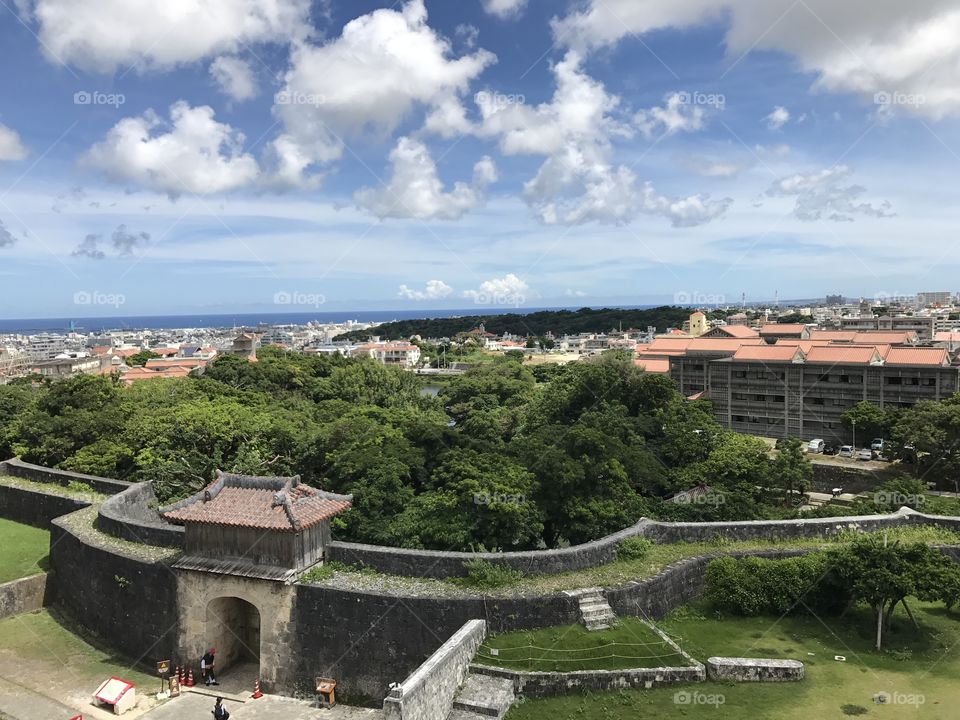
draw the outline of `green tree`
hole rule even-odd
[[[797,438],[788,438],[780,447],[773,462],[770,477],[770,486],[784,490],[786,504],[790,504],[797,499],[795,495],[805,493],[809,488],[813,470],[812,464],[806,456],[802,441]]]
[[[861,438],[860,444],[867,446],[872,439],[877,437],[888,438],[894,422],[895,418],[892,410],[885,409],[867,401],[861,401],[843,413],[842,420],[845,427],[852,432],[855,425],[857,437]]]
[[[125,364],[131,367],[141,367],[145,365],[148,360],[162,357],[158,354],[149,350],[143,350],[135,354],[128,356],[125,360]]]
[[[905,600],[912,595],[926,601],[939,600],[950,606],[957,601],[957,589],[960,585],[960,567],[938,550],[923,543],[903,544],[872,536],[859,536],[848,545],[830,550],[829,554],[834,572],[851,591],[853,600],[861,600],[871,607],[877,619],[875,649],[881,650],[883,632],[889,629],[894,610],[900,603],[910,613]]]

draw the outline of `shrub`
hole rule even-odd
[[[637,536],[624,539],[616,545],[615,552],[615,556],[617,560],[641,560],[648,554],[653,544],[650,540]]]
[[[755,557],[736,558],[728,557],[715,559],[707,565],[705,598],[719,611],[733,615],[750,616],[811,612],[826,614],[840,613],[849,603],[849,592],[830,571],[827,556],[821,552],[778,560]]]
[[[523,572],[498,563],[493,563],[480,559],[463,562],[467,572],[467,576],[459,581],[465,585],[480,588],[494,588],[515,583],[523,578]]]

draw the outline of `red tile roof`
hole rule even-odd
[[[651,373],[668,373],[670,368],[668,359],[642,358],[634,360],[634,364],[646,372]]]
[[[947,364],[947,348],[926,347],[922,348],[912,347],[892,347],[884,358],[887,365],[912,365],[939,366]]]
[[[712,330],[720,331],[734,338],[751,338],[758,337],[759,333],[754,329],[744,325],[729,325],[725,326],[718,326]]]
[[[717,352],[723,353],[725,352],[732,353],[743,346],[764,344],[765,341],[756,336],[746,338],[696,338],[689,343],[686,349],[686,353]]]
[[[352,504],[352,496],[329,493],[301,484],[299,477],[262,477],[235,475],[217,471],[217,478],[203,490],[191,497],[160,510],[161,514],[169,521],[180,524],[195,523],[231,526],[285,532],[298,532],[349,509]]]
[[[764,325],[759,330],[759,335],[797,335],[801,334],[806,330],[806,326],[802,324],[783,324],[773,323]]]
[[[733,356],[733,361],[792,361],[803,358],[803,353],[797,346],[791,345],[743,345]]]
[[[852,364],[861,365],[880,362],[890,346],[829,344],[827,345],[818,345],[810,348],[806,355],[806,362],[811,363]]]

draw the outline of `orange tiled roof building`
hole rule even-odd
[[[161,509],[160,513],[167,521],[185,526],[184,556],[177,566],[192,569],[282,579],[323,560],[325,547],[331,540],[330,519],[352,507],[352,496],[329,493],[301,483],[299,476],[289,477],[246,476],[218,471],[215,480],[202,490],[190,497]]]

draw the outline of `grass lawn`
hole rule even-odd
[[[0,569],[0,583],[35,574],[45,569],[49,547],[50,532],[0,518]]]
[[[901,609],[896,615],[886,651],[879,653],[872,650],[874,625],[867,609],[849,613],[845,619],[829,618],[826,623],[811,617],[718,619],[703,605],[683,607],[659,624],[673,637],[681,637],[684,650],[703,662],[711,655],[790,658],[803,661],[806,667],[806,678],[798,683],[738,684],[714,683],[694,684],[646,691],[637,690],[533,700],[514,706],[506,720],[634,720],[641,717],[706,718],[717,720],[814,720],[852,717],[900,719],[945,720],[960,717],[960,646],[960,613],[947,611],[941,606],[912,601],[911,606],[921,627],[917,632]],[[873,701],[878,692],[888,694],[892,702],[883,706]],[[836,661],[833,656],[845,656],[846,662]]]
[[[523,632],[508,633],[488,638],[480,649],[476,658],[476,662],[515,670],[544,671],[606,670],[613,669],[687,665],[682,656],[650,629],[636,618],[622,618],[615,626],[605,631],[589,632],[581,625],[562,626]]]
[[[159,682],[153,677],[130,667],[130,660],[99,649],[76,634],[56,616],[45,610],[0,619],[0,677],[68,705],[72,702],[86,703],[99,683],[114,674],[137,684],[138,693],[159,690]]]

